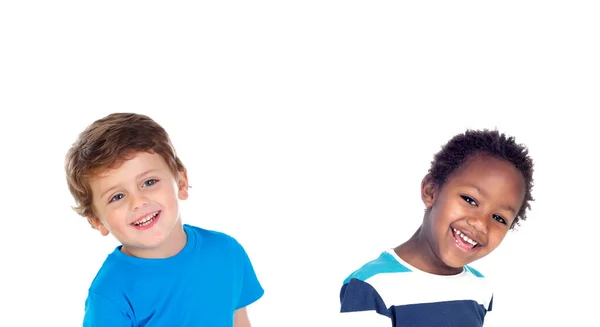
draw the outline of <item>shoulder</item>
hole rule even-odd
[[[380,314],[391,318],[388,304],[392,303],[387,295],[391,287],[395,287],[400,285],[409,283],[404,277],[411,275],[411,269],[398,260],[392,251],[384,251],[376,258],[366,263],[349,275],[344,281],[340,291],[341,312],[354,312],[375,311]],[[399,284],[400,279],[405,281]],[[391,290],[396,293],[396,289]]]
[[[474,268],[473,266],[468,265],[464,267],[466,271],[470,280],[469,284],[473,286],[473,297],[478,299],[479,304],[485,307],[487,311],[491,311],[492,309],[494,293],[493,285],[489,278],[485,275],[479,270]]]
[[[128,280],[124,280],[123,276],[132,275],[129,273],[130,269],[126,263],[118,259],[116,252],[120,250],[115,248],[115,251],[107,256],[101,267],[92,281],[88,291],[91,294],[105,298],[109,300],[117,300],[121,298],[120,294],[122,294],[127,286]]]
[[[396,257],[389,251],[384,251],[375,259],[368,262],[353,272],[344,280],[344,284],[346,284],[353,280],[359,280],[365,282],[383,274],[396,273],[408,273],[412,271],[405,265],[398,261]]]
[[[468,265],[464,267],[466,268],[465,269],[475,277],[480,278],[485,278],[485,277],[480,271],[469,265]]]
[[[411,269],[400,261],[392,251],[388,250],[383,252],[376,258],[366,263],[349,275],[343,282],[340,293],[340,298],[344,307],[346,302],[363,302],[369,299],[368,301],[385,302],[390,289],[394,292],[396,287],[404,287],[400,285],[410,284],[410,278],[405,278],[413,275]]]
[[[237,239],[233,236],[223,232],[219,231],[206,229],[199,227],[185,224],[184,229],[189,233],[195,233],[197,239],[200,239],[204,248],[218,249],[219,251],[228,250],[235,252],[244,251],[243,247]]]
[[[194,233],[201,238],[204,242],[208,242],[225,245],[236,242],[235,238],[223,232],[201,228],[201,227],[185,224],[184,229],[188,232]]]
[[[465,273],[466,277],[465,279],[469,281],[468,283],[472,285],[476,285],[478,290],[484,294],[489,294],[493,293],[493,287],[490,279],[479,270],[469,265],[465,265]]]

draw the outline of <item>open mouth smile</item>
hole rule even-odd
[[[472,252],[479,244],[478,242],[472,239],[467,236],[461,231],[455,228],[451,227],[451,229],[453,233],[455,243],[459,248],[465,252]]]
[[[130,224],[132,226],[137,229],[142,230],[148,229],[152,227],[160,217],[160,215],[161,211],[158,211],[151,213],[137,220]]]

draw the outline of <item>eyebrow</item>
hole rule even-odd
[[[151,169],[149,170],[139,174],[135,177],[136,181],[138,179],[140,179],[152,173],[158,169]],[[118,187],[118,184],[114,186],[105,191],[101,194],[100,198],[104,198],[105,195],[110,192],[114,190]]]
[[[100,198],[104,198],[105,195],[110,192],[114,190],[115,188],[116,190],[116,186],[112,187],[107,190],[101,194]]]
[[[470,184],[469,186],[473,188],[485,197],[489,197],[489,194],[486,192],[481,188],[474,184]],[[508,205],[502,205],[502,208],[512,212],[514,214],[518,213],[517,212],[512,206]]]

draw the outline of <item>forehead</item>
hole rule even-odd
[[[521,172],[510,162],[506,160],[487,155],[478,154],[470,157],[449,177],[447,182],[457,185],[474,186],[482,188],[488,193],[503,197],[513,195],[512,199],[519,202],[523,201],[525,195],[526,187],[524,178]]]
[[[146,152],[138,152],[130,155],[120,161],[113,167],[107,168],[97,172],[89,180],[91,188],[107,186],[105,187],[111,187],[120,182],[135,179],[140,174],[142,174],[150,170],[169,171],[169,167],[165,160],[158,154]]]

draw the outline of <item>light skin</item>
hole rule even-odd
[[[115,168],[103,171],[88,181],[92,192],[95,217],[88,217],[91,224],[104,236],[111,234],[122,244],[121,251],[132,256],[143,258],[164,258],[173,256],[183,249],[187,238],[181,223],[179,207],[179,200],[186,200],[188,196],[188,186],[187,175],[185,171],[173,174],[166,162],[160,155],[146,152],[139,152]],[[160,214],[152,228],[145,230],[136,229],[132,224],[147,216],[156,213]]]
[[[251,326],[247,312],[246,308],[241,308],[237,310],[236,310],[234,314],[234,327],[251,327]]]
[[[520,171],[508,161],[485,155],[476,154],[472,156],[460,167],[450,175],[442,186],[435,185],[429,176],[424,177],[421,187],[421,197],[427,209],[421,226],[409,240],[396,248],[395,252],[404,260],[416,268],[429,273],[441,275],[452,275],[461,273],[466,265],[486,256],[499,246],[508,232],[525,197],[526,189],[525,181]]]
[[[93,198],[94,216],[88,218],[93,227],[104,236],[111,234],[122,244],[121,251],[129,255],[142,258],[167,258],[175,255],[183,249],[187,241],[187,237],[183,228],[180,212],[179,201],[188,199],[188,179],[185,170],[174,174],[169,167],[166,161],[158,154],[146,152],[139,152],[134,154],[117,167],[100,172],[89,180]],[[251,327],[245,307],[234,311],[234,327]],[[135,225],[150,217],[154,217],[151,227],[146,229]]]

